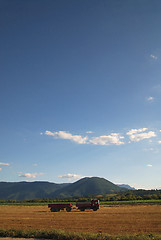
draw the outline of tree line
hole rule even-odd
[[[55,198],[55,199],[46,198],[40,199],[39,198],[28,200],[0,200],[0,203],[32,203],[44,203],[63,202],[75,202],[80,201],[84,202],[85,201],[89,201],[92,199],[98,199],[101,201],[123,201],[142,200],[161,200],[161,190],[129,190],[129,191],[118,193],[109,194],[101,195],[89,195],[85,197],[77,197],[62,199]]]

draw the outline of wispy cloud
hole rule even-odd
[[[0,165],[6,166],[10,166],[10,164],[8,163],[2,163],[1,161]]]
[[[153,148],[144,148],[144,151],[155,151],[155,149]]]
[[[124,142],[120,140],[125,138],[122,135],[121,137],[119,133],[113,133],[109,135],[105,135],[97,137],[92,138],[89,142],[95,145],[109,145],[111,144],[120,145],[124,144]]]
[[[79,144],[86,144],[103,145],[108,145],[112,144],[119,145],[124,144],[124,142],[120,140],[124,138],[122,135],[121,137],[119,133],[113,133],[109,135],[105,135],[97,137],[90,138],[90,139],[86,136],[87,137],[83,137],[80,135],[73,135],[70,133],[65,131],[61,131],[57,132],[46,131],[45,134],[49,136],[52,136],[56,138],[65,139],[71,140]],[[92,134],[92,131],[91,132]]]
[[[148,130],[147,128],[142,128],[140,129],[132,129],[128,132],[126,133],[129,137],[131,141],[136,142],[138,142],[145,139],[149,139],[153,137],[156,137],[156,135],[154,131],[152,131],[144,132]]]
[[[34,163],[33,166],[36,167],[39,165],[36,163]]]
[[[85,133],[90,134],[95,133],[92,131],[88,131]]]
[[[104,135],[93,137],[88,137],[86,136],[84,137],[80,135],[74,135],[66,131],[61,131],[55,132],[47,131],[43,134],[50,136],[51,136],[57,139],[63,139],[70,140],[77,143],[78,144],[83,144],[102,145],[106,145],[104,146],[111,145],[122,145],[128,142],[131,143],[132,142],[138,142],[145,139],[149,139],[149,143],[152,142],[151,138],[156,137],[156,133],[153,131],[149,131],[148,128],[141,128],[137,129],[132,129],[127,132],[124,134],[116,133],[112,133],[108,135]],[[130,140],[130,142],[129,141],[127,138],[128,137]],[[126,138],[123,135],[127,136]]]
[[[2,169],[3,168],[0,168],[0,172]]]
[[[138,134],[138,133],[143,132],[147,130],[147,128],[141,128],[139,129],[132,129],[125,134],[129,135]]]
[[[161,84],[158,84],[154,86],[153,89],[155,92],[160,94],[161,92]]]
[[[159,140],[158,143],[161,144],[161,140]]]
[[[149,102],[153,102],[154,101],[154,97],[151,96],[147,98],[148,103]]]
[[[63,175],[57,177],[70,180],[72,180],[84,178],[82,176],[78,174],[73,174],[70,173]]]
[[[46,131],[45,134],[51,136],[52,136],[56,138],[65,139],[73,141],[79,144],[83,144],[87,143],[88,137],[86,136],[87,137],[83,137],[80,135],[72,135],[71,133],[64,131],[60,131],[56,132]]]
[[[152,54],[150,54],[150,57],[155,60],[159,59],[158,58],[158,57]]]
[[[149,167],[153,167],[152,166],[151,164],[149,164],[145,166]]]
[[[44,175],[44,173],[26,173],[18,175],[19,177],[26,178],[36,178],[38,176]]]

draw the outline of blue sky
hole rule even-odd
[[[161,188],[161,107],[161,1],[157,0],[71,0],[13,0],[0,0],[0,143],[0,181],[31,181],[72,182],[86,176],[96,176],[103,177],[115,183],[126,183],[137,188]]]

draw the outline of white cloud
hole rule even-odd
[[[56,131],[58,132],[45,131],[44,135],[51,136],[58,139],[64,139],[69,140],[75,142],[79,144],[84,144],[103,145],[112,145],[110,144],[117,145],[121,145],[125,144],[124,137],[119,133],[112,133],[108,135],[104,135],[96,137],[90,137],[86,136],[84,137],[80,135],[74,135],[66,131]],[[139,129],[133,129],[129,130],[126,134],[129,138],[129,143],[134,142],[138,142],[145,139],[149,139],[149,142],[152,142],[151,138],[154,137],[156,137],[156,133],[153,131],[149,131],[148,128],[141,128]],[[88,131],[88,133],[93,133],[92,131]]]
[[[95,133],[92,131],[88,131],[85,133],[90,134]]]
[[[158,58],[158,57],[152,54],[150,56],[152,59],[157,60]]]
[[[10,164],[8,163],[0,163],[0,165],[6,166],[10,166]]]
[[[44,175],[44,173],[23,173],[25,174],[20,174],[19,177],[28,178],[36,178],[38,176]]]
[[[142,128],[138,129],[132,129],[128,132],[125,134],[130,135],[131,135],[135,134],[146,131],[148,129],[146,128]]]
[[[120,145],[125,143],[120,140],[124,138],[122,135],[121,137],[119,133],[112,133],[111,135],[107,135],[96,137],[95,137],[91,140],[89,142],[95,145],[109,145],[111,144]]]
[[[147,98],[147,101],[152,102],[154,101],[154,97],[151,96]]]
[[[3,168],[0,168],[0,172],[2,169]]]
[[[75,180],[73,179],[77,179],[84,178],[82,176],[78,174],[73,174],[69,173],[64,175],[58,176],[60,178],[72,180],[72,179]]]
[[[56,132],[46,131],[45,134],[49,136],[52,136],[56,138],[65,139],[71,140],[79,144],[88,144],[90,143],[96,145],[108,145],[112,144],[119,145],[124,144],[124,142],[120,140],[124,138],[122,135],[121,137],[119,133],[113,133],[109,135],[105,135],[97,137],[94,137],[90,139],[86,136],[87,137],[83,137],[80,135],[72,135],[72,134],[65,131],[60,131]],[[88,133],[93,133],[92,131],[88,131]]]
[[[147,128],[142,128],[140,129],[132,129],[128,132],[125,134],[129,135],[130,140],[136,142],[138,142],[144,139],[150,139],[148,138],[156,137],[156,136],[155,132],[151,131],[147,132],[144,132],[148,130]]]
[[[136,142],[140,141],[144,139],[148,139],[156,136],[156,134],[152,131],[150,131],[146,133],[142,133],[133,135],[130,136],[130,140],[132,141],[136,141]]]
[[[55,132],[47,131],[46,130],[45,135],[56,137],[54,138],[67,139],[73,141],[79,144],[88,144],[90,143],[96,145],[108,145],[112,144],[119,145],[124,144],[124,142],[120,140],[125,138],[122,135],[121,137],[119,133],[113,133],[109,135],[105,135],[97,137],[94,137],[90,139],[86,136],[87,137],[83,137],[80,135],[73,135],[70,133],[65,131],[61,131]],[[88,131],[88,133],[93,133],[92,131]]]
[[[32,165],[35,167],[37,167],[39,165],[36,163]]]
[[[161,141],[158,141],[159,144],[161,144]]]
[[[144,148],[144,151],[155,151],[155,149],[153,148]]]
[[[152,165],[150,164],[148,164],[147,167],[152,167]]]
[[[54,138],[67,139],[73,141],[79,144],[83,144],[87,143],[88,137],[86,136],[87,137],[83,137],[80,135],[72,135],[72,134],[65,131],[60,131],[56,132],[46,131],[45,134],[51,136],[56,137]]]

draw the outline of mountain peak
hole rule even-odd
[[[120,188],[120,187],[107,180],[103,178],[97,177],[85,177],[73,183],[69,184],[70,183],[59,184],[47,182],[43,181],[43,182],[38,181],[32,182],[16,182],[12,183],[0,182],[0,199],[5,200],[28,200],[38,198],[63,198],[80,197],[84,197],[92,195],[105,194],[114,193],[119,192],[124,190]]]

